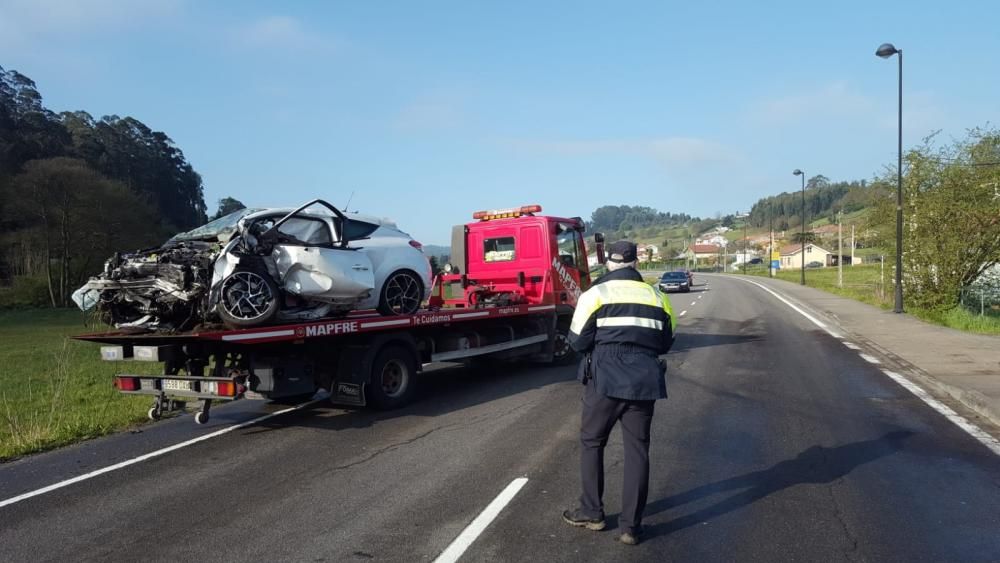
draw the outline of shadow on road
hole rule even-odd
[[[909,431],[894,431],[876,439],[853,443],[831,448],[814,445],[792,459],[782,461],[767,469],[707,484],[648,504],[645,513],[647,517],[718,493],[742,489],[742,491],[708,507],[664,523],[646,527],[646,534],[648,538],[669,534],[710,520],[751,504],[774,493],[799,485],[808,484],[829,484],[845,476],[859,466],[893,454],[903,448],[904,442],[914,434]]]
[[[680,332],[670,352],[675,353],[705,347],[733,345],[744,344],[763,340],[762,336],[754,334],[726,334],[692,333]]]
[[[401,417],[434,417],[535,389],[575,380],[576,366],[546,366],[537,364],[498,362],[492,365],[472,367],[460,366],[435,369],[418,375],[419,388],[414,403],[396,410],[383,411],[367,408],[352,409],[323,402],[283,416],[263,421],[246,429],[248,435],[296,426],[336,430],[372,427],[380,421]]]

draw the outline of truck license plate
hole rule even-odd
[[[162,381],[162,390],[185,391],[193,391],[193,382],[188,380],[164,379]]]

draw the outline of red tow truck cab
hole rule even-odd
[[[591,285],[587,249],[583,235],[585,225],[582,219],[534,215],[542,211],[540,205],[529,205],[516,208],[477,212],[472,216],[478,221],[454,227],[452,235],[452,260],[441,279],[439,303],[454,307],[480,307],[489,305],[554,304],[561,313],[571,312],[581,292]],[[602,262],[602,238],[596,236],[598,260]],[[461,291],[453,290],[445,296],[445,287],[461,285]]]
[[[212,402],[248,399],[286,400],[312,396],[319,390],[326,390],[334,403],[362,406],[370,403],[381,408],[397,408],[411,401],[418,385],[417,374],[429,363],[480,360],[526,359],[563,365],[574,359],[567,335],[577,298],[591,283],[582,219],[540,216],[541,206],[531,205],[511,209],[475,212],[475,222],[453,228],[452,261],[437,278],[427,307],[411,315],[388,317],[360,310],[343,317],[321,319],[293,324],[236,329],[208,325],[191,332],[175,333],[112,331],[80,335],[77,339],[102,343],[101,358],[110,361],[150,361],[163,363],[162,375],[117,374],[114,381],[119,393],[154,396],[148,417],[155,419],[188,399],[201,401],[201,410],[195,413],[196,423],[207,422]],[[597,261],[603,263],[603,237],[595,234]]]

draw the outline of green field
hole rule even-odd
[[[152,399],[121,395],[112,386],[112,375],[125,370],[121,363],[100,361],[98,345],[70,340],[68,336],[89,331],[79,310],[36,309],[0,313],[0,461],[109,433],[143,421]],[[161,366],[154,363],[128,363],[130,371],[140,369],[145,373],[157,373]]]
[[[884,272],[880,265],[871,265],[843,266],[843,287],[838,287],[838,269],[834,267],[806,269],[806,285],[832,293],[860,301],[886,309],[892,309],[894,299],[892,271],[888,264]],[[956,308],[943,313],[937,313],[906,306],[906,312],[925,321],[960,330],[988,334],[1000,334],[1000,318],[993,316],[980,316],[961,308]],[[784,269],[777,273],[777,278],[796,283],[800,281],[801,269]],[[769,271],[764,266],[752,268],[747,273],[752,275],[767,276]]]

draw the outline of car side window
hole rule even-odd
[[[344,236],[345,240],[350,241],[362,239],[369,237],[373,232],[379,228],[380,225],[352,219],[347,219],[344,229]]]
[[[287,239],[285,243],[296,244],[315,245],[319,246],[332,244],[332,236],[328,227],[323,221],[298,217],[292,217],[280,226],[278,230],[282,239]]]

